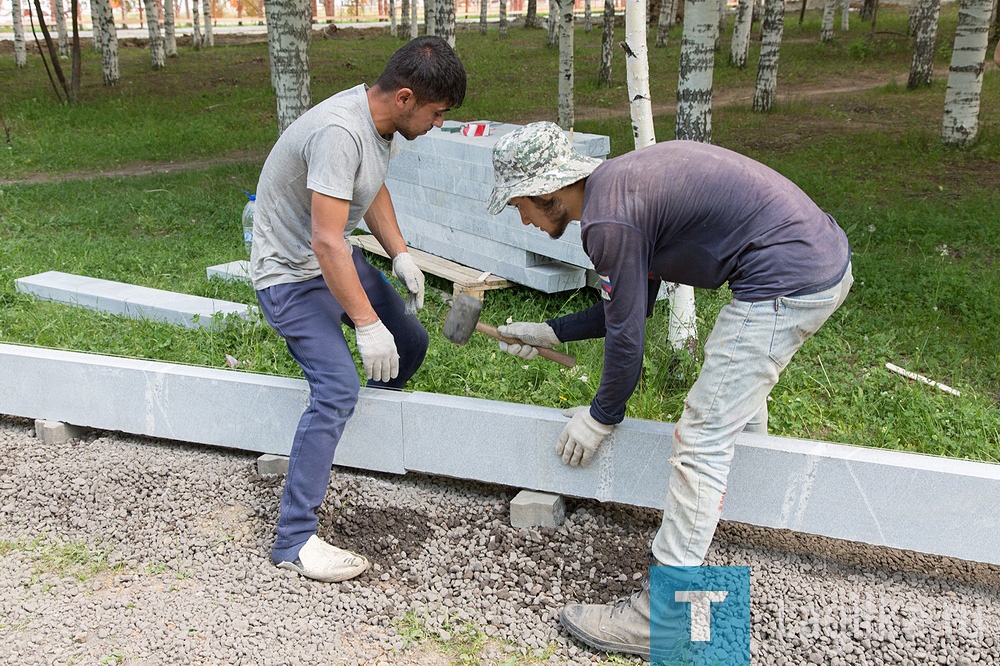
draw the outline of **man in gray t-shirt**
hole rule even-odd
[[[428,346],[428,334],[414,314],[423,304],[424,277],[409,253],[398,226],[389,192],[384,185],[393,141],[413,139],[442,124],[444,114],[464,101],[467,74],[452,48],[438,36],[414,39],[394,53],[372,88],[362,84],[326,99],[294,121],[279,137],[263,166],[257,188],[250,275],[265,319],[282,336],[310,386],[310,396],[292,443],[271,560],[278,566],[317,580],[333,582],[353,578],[368,568],[367,558],[327,543],[317,535],[317,511],[326,493],[336,447],[359,396],[359,377],[341,325],[353,328],[369,387],[401,389],[422,363]],[[409,292],[407,304],[378,270],[367,263],[361,251],[354,251],[346,239],[362,220],[391,258],[393,271]]]
[[[531,359],[539,348],[587,338],[605,337],[604,367],[598,392],[590,405],[565,411],[570,418],[555,447],[565,464],[586,466],[617,423],[624,419],[626,403],[640,380],[645,342],[645,319],[651,314],[661,280],[714,289],[728,283],[734,297],[721,311],[704,349],[705,359],[674,430],[672,466],[662,524],[652,544],[652,556],[683,584],[692,567],[701,565],[718,523],[736,437],[742,431],[766,432],[766,398],[794,353],[844,301],[852,283],[849,244],[842,229],[791,181],[757,161],[719,147],[688,141],[669,141],[602,162],[575,153],[561,130],[551,123],[532,123],[499,139],[493,150],[496,185],[487,207],[496,215],[507,205],[515,206],[525,224],[532,224],[557,239],[571,220],[579,220],[583,246],[600,278],[600,302],[587,310],[541,323],[520,322],[500,327],[499,332],[525,344],[501,344],[509,353]],[[635,653],[650,659],[650,592],[648,582],[630,599],[614,605],[568,605],[559,616],[571,635],[602,651]],[[660,636],[672,634],[681,618],[652,617]]]

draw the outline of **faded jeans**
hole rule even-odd
[[[838,285],[818,293],[751,303],[734,299],[722,309],[705,347],[705,359],[700,373],[686,399],[684,409],[674,431],[672,466],[662,523],[653,541],[652,554],[660,564],[671,566],[700,566],[705,557],[720,518],[729,470],[737,437],[743,431],[766,432],[767,414],[766,399],[793,355],[843,303],[854,283],[849,263],[844,277]]]

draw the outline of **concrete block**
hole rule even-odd
[[[239,281],[250,282],[247,260],[238,260],[209,267],[205,270],[208,278],[217,277],[224,280],[235,280]]]
[[[510,515],[511,525],[516,528],[533,527],[546,527],[553,528],[562,525],[565,520],[565,503],[562,497],[557,495],[526,490],[521,490],[510,502]]]
[[[80,427],[57,421],[39,419],[35,421],[35,436],[40,439],[46,444],[61,444],[73,439],[79,439],[87,432],[86,428]]]
[[[280,455],[268,454],[263,454],[257,458],[257,473],[260,475],[274,474],[283,475],[287,474],[289,466],[289,457]]]
[[[153,320],[193,328],[212,326],[216,323],[215,315],[223,317],[232,315],[244,318],[251,318],[257,310],[254,306],[207,298],[53,271],[42,273],[15,280],[17,290],[43,300],[58,302],[132,318]]]
[[[1000,516],[993,505],[1000,492],[1000,465],[780,437],[742,434],[737,440],[722,518],[729,520],[1000,565]],[[673,424],[631,419],[620,424],[587,468],[568,468],[555,453],[555,443],[567,421],[561,410],[454,396],[362,389],[359,404],[338,448],[335,464],[395,473],[416,472],[474,480],[549,493],[662,509],[669,477]],[[309,394],[305,382],[246,373],[0,344],[0,413],[257,452],[288,455],[294,429]]]

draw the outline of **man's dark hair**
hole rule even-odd
[[[424,36],[413,39],[394,53],[390,58],[374,86],[383,91],[391,92],[404,88],[410,88],[420,103],[437,102],[447,102],[452,109],[461,106],[466,92],[466,72],[455,52],[444,39],[436,36]]]

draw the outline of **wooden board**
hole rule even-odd
[[[409,248],[409,252],[419,268],[423,271],[447,280],[453,283],[453,295],[468,294],[482,301],[486,291],[505,288],[513,284],[507,280],[487,272],[480,271],[414,248]],[[387,252],[371,234],[357,234],[350,237],[350,242],[366,251],[388,258]]]

